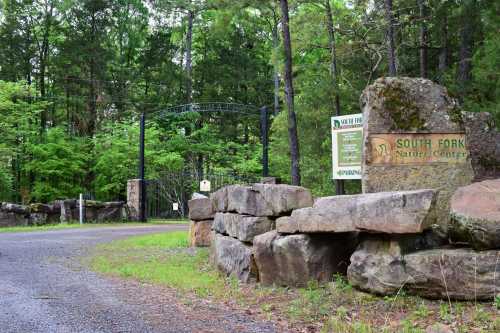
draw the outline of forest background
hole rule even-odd
[[[270,174],[290,183],[289,115],[288,84],[284,79],[292,80],[300,151],[300,182],[318,195],[332,194],[330,118],[337,112],[344,114],[358,113],[360,92],[378,77],[391,75],[425,77],[446,86],[468,111],[489,111],[500,121],[500,0],[279,0],[230,1],[226,0],[163,0],[151,1],[129,0],[1,0],[0,5],[0,201],[30,202],[77,196],[79,192],[94,193],[99,200],[124,199],[127,179],[136,178],[138,166],[139,116],[144,111],[149,119],[146,132],[146,175],[150,180],[171,172],[259,174],[262,168],[258,117],[245,117],[237,114],[195,113],[176,117],[152,118],[168,107],[192,103],[214,102],[239,103],[259,107],[267,105],[272,113],[270,145]],[[282,24],[284,2],[289,19],[291,53],[288,59]],[[348,192],[359,191],[359,183],[351,182],[347,187]]]

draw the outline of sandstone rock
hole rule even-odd
[[[419,190],[415,191],[393,192],[382,192],[357,196],[355,211],[355,225],[358,229],[388,233],[419,233],[428,228],[436,222],[434,213],[436,194],[435,190]]]
[[[500,281],[498,274],[500,267],[500,251],[496,250],[477,252],[470,249],[434,249],[407,254],[404,258],[406,273],[409,277],[405,288],[409,293],[428,298],[437,298],[458,300],[492,300],[500,288]]]
[[[104,202],[102,208],[101,206],[98,210],[97,208],[97,213],[96,220],[100,222],[103,221],[121,221],[123,218],[123,208],[125,204],[124,202]]]
[[[465,137],[465,128],[460,109],[456,101],[449,96],[445,88],[426,79],[399,77],[389,77],[376,80],[373,84],[366,88],[361,97],[361,105],[364,117],[364,130],[362,186],[364,193],[392,191],[413,190],[431,188],[439,191],[436,203],[436,213],[438,222],[445,231],[449,220],[449,201],[452,194],[458,187],[470,184],[474,176],[470,159],[467,155],[467,142],[465,142],[465,156],[453,162],[440,163],[432,162],[431,156],[423,155],[422,159],[416,158],[419,163],[403,163],[392,159],[392,153],[397,149],[389,142],[379,147],[372,147],[372,143],[382,134],[389,134],[394,137],[411,133],[422,134],[426,140],[432,135],[438,140],[442,133],[454,134]],[[372,156],[377,153],[384,157],[377,163],[373,162]],[[386,156],[388,149],[392,152]]]
[[[265,285],[306,286],[310,280],[327,281],[332,279],[334,273],[345,273],[349,261],[349,257],[356,245],[356,235],[349,233],[335,235],[317,234],[280,235],[275,231],[271,231],[254,238],[254,244],[255,258],[258,269],[260,282]]]
[[[347,195],[345,196],[339,196],[323,197],[316,199],[313,206],[294,210],[291,217],[282,217],[277,220],[277,231],[281,233],[293,233],[300,232],[304,233],[325,232],[348,232],[357,230],[355,226],[357,195]]]
[[[289,213],[294,209],[312,206],[313,200],[310,191],[302,187],[279,184],[255,184],[251,186],[231,185],[214,192],[211,196],[215,210],[219,212],[235,212],[241,214],[256,216],[279,216]]]
[[[53,212],[53,207],[49,205],[39,203],[35,203],[28,206],[31,213],[44,213],[48,214]]]
[[[17,214],[17,213],[0,210],[0,227],[5,227],[24,226],[28,226],[30,222],[28,216],[27,218],[25,214]]]
[[[280,218],[277,222],[277,231],[281,233],[291,233],[300,232],[304,233],[321,232],[347,232],[361,230],[389,233],[418,233],[430,227],[435,221],[434,209],[436,192],[432,190],[418,190],[419,191],[384,192],[356,195],[337,196],[318,198],[312,207],[294,210],[290,218]]]
[[[475,180],[480,180],[488,178],[500,178],[500,133],[496,128],[495,121],[491,114],[484,112],[463,112],[464,125],[466,130],[466,135],[469,149],[471,154],[472,166],[474,170]]]
[[[189,231],[189,245],[193,247],[207,247],[211,245],[212,237],[212,231],[211,231],[213,220],[205,220],[203,221],[191,221]]]
[[[214,211],[219,212],[226,212],[228,207],[228,188],[229,188],[237,185],[231,185],[222,188],[210,194],[210,199],[212,202],[213,207]]]
[[[293,210],[306,207],[311,207],[313,204],[313,197],[309,190],[303,187],[280,184],[276,185],[270,184],[255,184],[251,187],[253,191],[257,191],[268,205],[272,211],[274,216],[278,216],[289,213]]]
[[[458,189],[451,198],[451,211],[452,224],[450,230],[451,239],[455,242],[465,242],[471,245],[477,250],[500,248],[500,179],[496,179],[475,183]]]
[[[439,246],[443,241],[437,237],[431,230],[425,233],[418,235],[364,235],[358,247],[351,257],[347,273],[349,281],[352,285],[362,290],[377,294],[388,295],[396,293],[406,281],[408,277],[404,269],[403,256],[408,253]]]
[[[198,197],[200,198],[195,198],[188,201],[189,215],[189,219],[197,221],[213,219],[215,212],[212,205],[212,201],[206,197]]]
[[[30,216],[30,224],[33,225],[37,226],[44,225],[49,223],[48,218],[48,214],[46,213],[31,213]]]
[[[256,281],[258,276],[257,269],[255,265],[254,257],[252,247],[238,240],[228,236],[224,236],[219,234],[215,234],[212,251],[213,251],[213,259],[217,268],[228,276],[231,275],[246,283]]]
[[[255,236],[259,235],[274,229],[275,225],[274,221],[266,217],[256,217],[231,213],[216,213],[214,220],[213,228],[217,233],[225,234],[238,239],[244,242],[252,242]]]
[[[10,203],[3,202],[1,206],[1,210],[5,211],[3,212],[8,212],[17,214],[21,214],[28,215],[30,212],[30,210],[28,206],[21,205]]]
[[[401,288],[410,294],[431,298],[452,299],[459,300],[483,300],[492,299],[500,285],[497,272],[500,268],[500,251],[490,251],[476,252],[470,249],[439,248],[422,250],[420,249],[437,246],[437,244],[432,245],[429,241],[418,237],[411,240],[410,236],[405,236],[405,241],[398,239],[383,240],[369,239],[362,242],[356,251],[351,257],[351,264],[348,269],[348,278],[350,283],[357,288],[370,292],[383,295],[396,294]]]

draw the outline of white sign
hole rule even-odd
[[[361,166],[362,158],[363,136],[363,119],[362,114],[352,114],[354,115],[337,116],[331,118],[332,137],[332,155],[333,179],[361,179]]]
[[[173,203],[172,205],[173,211],[178,211],[179,209],[179,204],[177,203]]]
[[[211,190],[211,185],[210,181],[206,180],[204,180],[200,182],[200,191],[203,192],[210,192]]]

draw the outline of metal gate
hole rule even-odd
[[[148,218],[159,219],[184,218],[188,217],[188,202],[195,192],[207,195],[210,193],[200,191],[200,181],[205,180],[210,181],[211,187],[211,193],[225,186],[235,184],[251,184],[260,181],[260,175],[242,175],[234,173],[212,173],[206,174],[201,177],[196,173],[188,172],[175,172],[165,174],[159,179],[147,181],[146,192],[146,212]],[[177,210],[174,210],[174,204],[177,204]]]

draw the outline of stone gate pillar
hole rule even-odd
[[[127,204],[129,211],[129,219],[135,221],[140,221],[140,209],[141,179],[132,179],[127,181]]]

